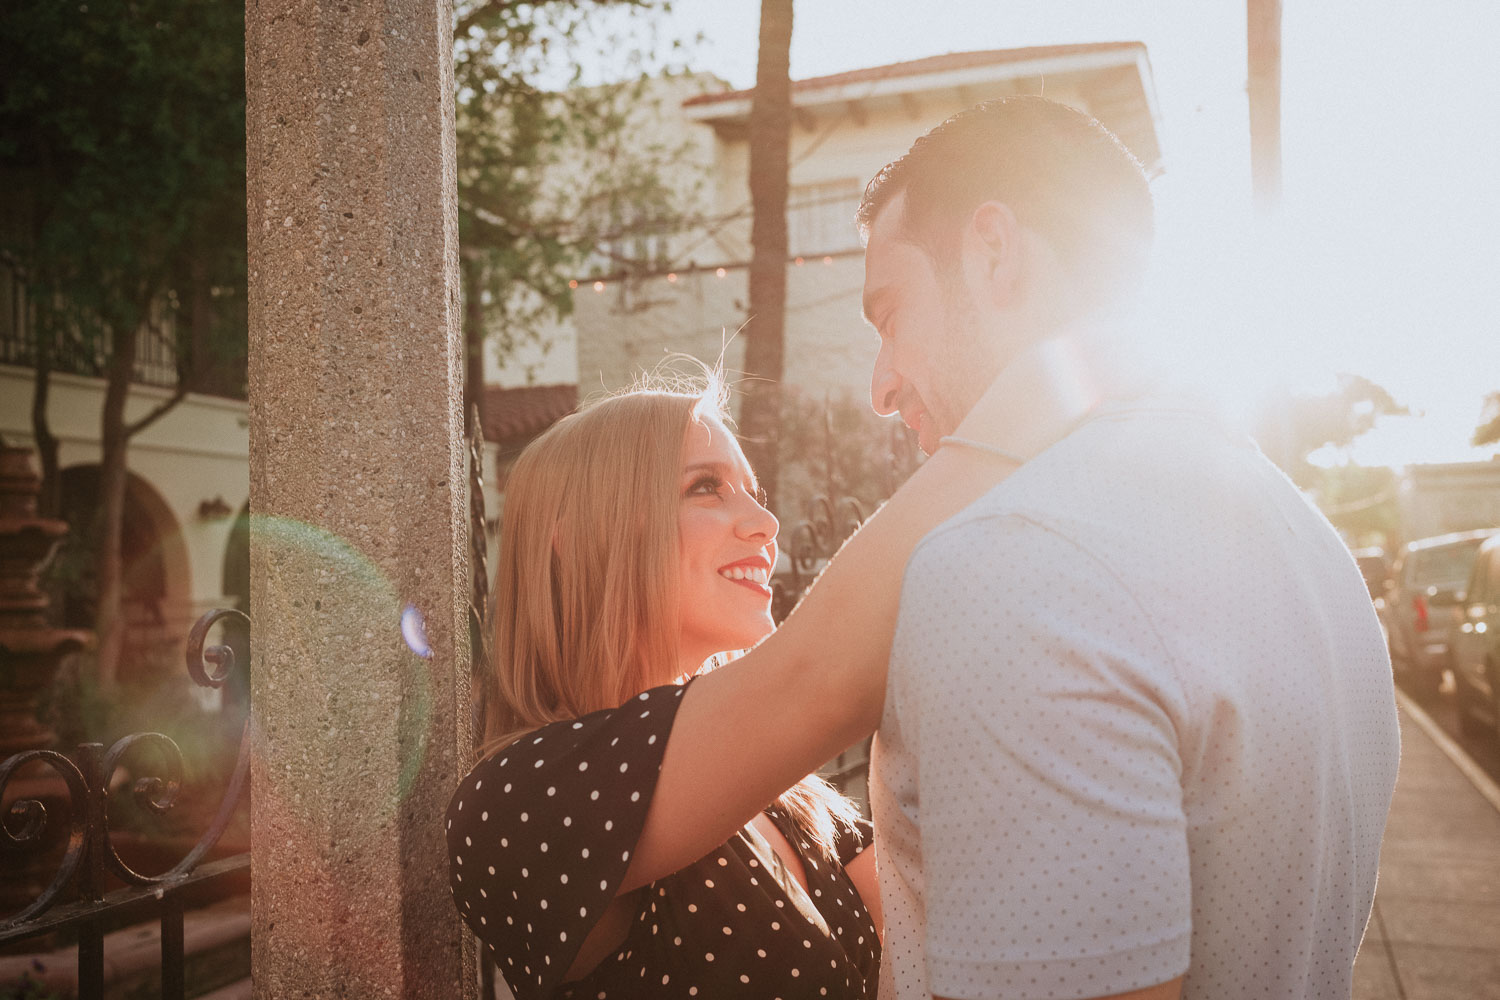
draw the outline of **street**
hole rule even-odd
[[[1460,740],[1450,681],[1442,691],[1418,701],[1400,692],[1402,753],[1399,777],[1381,849],[1380,872],[1373,912],[1355,966],[1353,1000],[1500,1000],[1500,813],[1500,791],[1492,777],[1500,772],[1500,750],[1495,739]]]
[[[1492,734],[1476,738],[1463,736],[1460,730],[1451,674],[1446,676],[1439,692],[1428,695],[1418,695],[1402,688],[1441,728],[1491,779],[1500,782],[1500,739]]]

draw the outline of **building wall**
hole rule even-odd
[[[234,605],[234,597],[223,593],[225,556],[235,515],[248,503],[248,405],[242,401],[192,394],[131,441],[127,468],[159,497],[171,519],[179,535],[186,554],[188,582],[171,581],[185,599],[167,610],[175,620],[165,623],[184,637],[197,614],[214,607]],[[101,379],[53,374],[49,402],[49,418],[53,434],[59,439],[60,468],[98,464],[100,457],[99,417],[105,385]],[[8,443],[33,446],[30,417],[33,388],[32,372],[24,367],[0,366],[0,433]],[[137,419],[170,394],[168,390],[136,385],[127,404],[126,420]],[[227,516],[200,518],[200,505],[219,499]]]
[[[668,361],[674,352],[685,353],[711,364],[720,360],[731,381],[742,371],[745,340],[735,334],[746,313],[747,270],[737,265],[719,277],[714,269],[678,273],[675,282],[659,275],[635,281],[609,281],[601,291],[581,287],[576,297],[575,320],[582,335],[577,339],[580,396],[627,385],[642,373]],[[785,384],[820,395],[826,391],[846,391],[859,396],[866,395],[878,340],[859,315],[864,270],[862,256],[813,257],[788,268]]]
[[[700,217],[714,212],[717,194],[714,130],[681,115],[682,101],[699,94],[726,89],[727,85],[712,75],[700,73],[654,79],[640,100],[634,103],[619,142],[627,157],[642,163],[655,163],[657,180],[670,192],[675,209],[685,217]],[[579,377],[577,323],[571,318],[539,323],[534,331],[514,331],[515,336],[507,338],[496,328],[486,340],[485,383],[507,387],[574,383]],[[690,230],[623,238],[602,249],[582,266],[576,300],[583,301],[590,285],[586,278],[621,271],[621,257],[674,258],[690,253],[700,231]],[[563,198],[574,196],[585,175],[589,153],[563,154],[561,168],[549,173],[549,190],[564,192]],[[620,228],[629,228],[628,220],[619,220]]]
[[[792,134],[789,209],[790,254],[803,256],[788,265],[785,384],[822,395],[825,391],[864,397],[878,341],[860,315],[864,255],[853,217],[866,183],[882,166],[903,154],[916,138],[947,117],[982,100],[1040,90],[1038,79],[1025,77],[957,90],[923,92],[908,101],[884,101],[862,110],[815,108],[802,115]],[[572,320],[581,394],[624,386],[677,351],[711,362],[720,356],[731,374],[742,367],[743,341],[733,335],[746,318],[750,223],[748,186],[749,148],[741,127],[723,127],[714,137],[713,222],[686,242],[671,271],[638,278],[579,283]],[[1091,111],[1083,85],[1066,76],[1046,82],[1047,95]]]

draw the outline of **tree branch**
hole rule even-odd
[[[141,418],[133,423],[125,425],[123,432],[125,439],[130,439],[158,420],[182,401],[189,391],[185,380],[179,379],[178,383],[171,396],[159,404]]]

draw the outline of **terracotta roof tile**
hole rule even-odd
[[[1144,49],[1143,43],[1133,41],[1045,46],[952,53],[793,81],[793,91],[808,91],[860,82],[957,70],[977,66],[1001,64],[1090,53]],[[747,98],[753,93],[753,88],[700,95],[684,100],[684,106],[701,106]]]
[[[561,418],[574,411],[579,403],[577,385],[566,384],[509,388],[490,386],[485,387],[482,424],[486,441],[503,444],[520,444],[539,434]]]

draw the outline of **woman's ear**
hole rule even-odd
[[[975,208],[965,232],[965,252],[971,259],[973,270],[980,286],[993,305],[1003,307],[1012,303],[1018,295],[1023,261],[1023,243],[1019,224],[1011,207],[999,201],[985,201]]]

